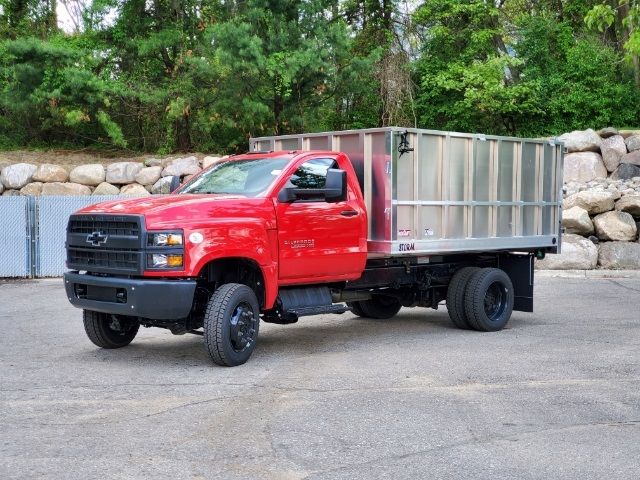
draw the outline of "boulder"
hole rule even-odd
[[[587,239],[579,235],[571,234],[565,234],[562,238],[562,246],[560,254],[549,254],[542,260],[536,261],[536,268],[541,269],[561,270],[564,269],[592,269],[596,267],[598,258],[598,249],[594,243]]]
[[[146,167],[142,169],[137,173],[135,177],[135,181],[143,186],[152,185],[156,182],[161,178],[161,173],[163,169],[161,166],[153,166],[151,167]]]
[[[640,135],[640,130],[620,129],[618,133],[626,139],[634,135]]]
[[[606,139],[616,135],[620,135],[617,129],[612,127],[607,127],[602,129],[597,132],[600,137],[604,139]]]
[[[106,172],[106,182],[114,184],[129,184],[135,182],[135,176],[143,169],[143,164],[136,162],[116,162],[118,163],[108,164]]]
[[[170,185],[173,178],[172,175],[168,177],[163,177],[158,180],[152,187],[151,192],[153,194],[167,194],[171,193],[170,190]]]
[[[194,155],[189,157],[181,158],[177,158],[173,160],[170,164],[166,166],[162,172],[162,177],[173,176],[180,176],[180,177],[197,173],[201,170],[197,159]]]
[[[615,171],[611,174],[610,179],[615,180],[629,180],[635,177],[640,176],[640,166],[628,163],[621,163]]]
[[[41,182],[45,183],[50,182],[65,182],[69,179],[69,175],[67,171],[62,167],[57,165],[49,164],[43,164],[38,166],[33,176],[33,182]]]
[[[584,188],[580,188],[584,186],[583,185],[579,183],[575,182],[570,182],[568,183],[563,185],[563,192],[565,197],[567,197],[579,192],[580,191],[586,189]]]
[[[87,165],[81,165],[72,169],[69,175],[70,182],[89,186],[94,186],[98,185],[105,180],[105,168],[100,164],[89,164]]]
[[[610,211],[598,215],[594,217],[593,221],[595,228],[596,234],[600,240],[631,241],[636,239],[637,229],[634,219],[629,213],[618,211]]]
[[[119,188],[111,184],[106,182],[101,182],[95,189],[92,193],[92,195],[117,195],[121,192]]]
[[[565,228],[566,233],[575,234],[586,236],[590,235],[594,233],[594,226],[586,210],[578,206],[575,206],[563,212],[562,219],[562,224]]]
[[[556,139],[563,142],[568,152],[577,152],[590,151],[597,152],[600,148],[602,141],[601,137],[592,129],[588,129],[584,131],[573,131],[569,133],[565,133]]]
[[[41,195],[43,184],[42,182],[33,182],[28,184],[21,189],[20,188],[20,192],[22,195],[31,196],[37,196]]]
[[[205,169],[216,163],[221,160],[222,157],[216,156],[205,156],[202,161],[202,168]]]
[[[615,210],[625,212],[637,217],[640,217],[640,194],[632,194],[626,195],[616,202],[615,206]]]
[[[625,141],[627,149],[630,152],[640,150],[640,135],[639,136],[638,134],[627,137]]]
[[[606,191],[608,191],[614,194],[614,199],[616,200],[620,198],[621,197],[621,193],[616,186],[612,184],[607,187]]]
[[[136,183],[131,183],[133,184],[128,184],[122,187],[120,191],[120,195],[135,196],[139,197],[144,196],[149,196],[150,194],[145,188],[145,187],[141,185]]]
[[[33,175],[37,169],[35,165],[24,163],[17,163],[19,164],[10,165],[3,168],[0,176],[0,180],[5,188],[10,189],[20,189],[32,181]]]
[[[163,166],[162,163],[162,159],[153,158],[149,158],[144,160],[144,166],[147,167]]]
[[[85,185],[74,183],[51,182],[49,183],[44,183],[42,187],[41,195],[71,196],[76,195],[91,195],[91,189]]]
[[[620,163],[622,156],[627,154],[627,150],[623,136],[615,135],[603,140],[601,147],[601,151],[603,162],[608,172],[612,172],[617,168]]]
[[[620,160],[621,165],[622,164],[630,164],[638,166],[640,166],[640,150],[636,150],[622,156]]]
[[[589,182],[595,179],[603,179],[607,177],[607,171],[600,154],[593,152],[579,152],[566,155],[564,161],[564,172],[563,179],[565,183],[572,182]]]
[[[592,191],[586,190],[577,193],[565,199],[563,203],[563,208],[567,210],[575,206],[578,206],[586,210],[590,214],[592,215],[613,210],[614,206],[614,202],[616,197],[614,193],[607,191]]]
[[[10,190],[5,190],[2,195],[3,196],[22,196],[22,195],[19,190],[9,189]]]
[[[611,269],[640,269],[640,243],[630,242],[603,242],[598,247],[599,252],[598,257],[598,263],[602,268]]]

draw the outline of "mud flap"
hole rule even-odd
[[[534,258],[533,254],[503,254],[499,256],[499,268],[506,272],[510,278],[514,288],[514,311],[533,312],[534,267]]]

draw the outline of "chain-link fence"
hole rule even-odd
[[[84,207],[104,201],[124,198],[117,196],[43,196],[41,197],[0,197],[0,216],[2,228],[0,228],[0,243],[2,250],[0,265],[0,277],[54,277],[61,276],[65,270],[65,246],[67,222],[70,214]]]

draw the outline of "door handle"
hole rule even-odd
[[[357,216],[359,213],[358,211],[354,210],[345,210],[341,212],[341,215],[347,217]]]

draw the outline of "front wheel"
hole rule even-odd
[[[223,285],[214,292],[208,303],[204,320],[204,338],[207,351],[215,363],[222,366],[235,366],[243,364],[249,359],[255,347],[258,335],[259,325],[259,305],[255,294],[252,289],[245,285],[232,283]]]
[[[121,348],[130,344],[137,334],[140,325],[138,321],[128,317],[103,313],[87,310],[83,310],[83,321],[85,330],[88,337],[96,346],[107,349]]]
[[[503,329],[511,317],[514,301],[514,292],[511,280],[503,270],[495,268],[483,268],[472,275],[468,282],[465,294],[465,308],[466,318],[472,328],[481,331],[497,331]]]

